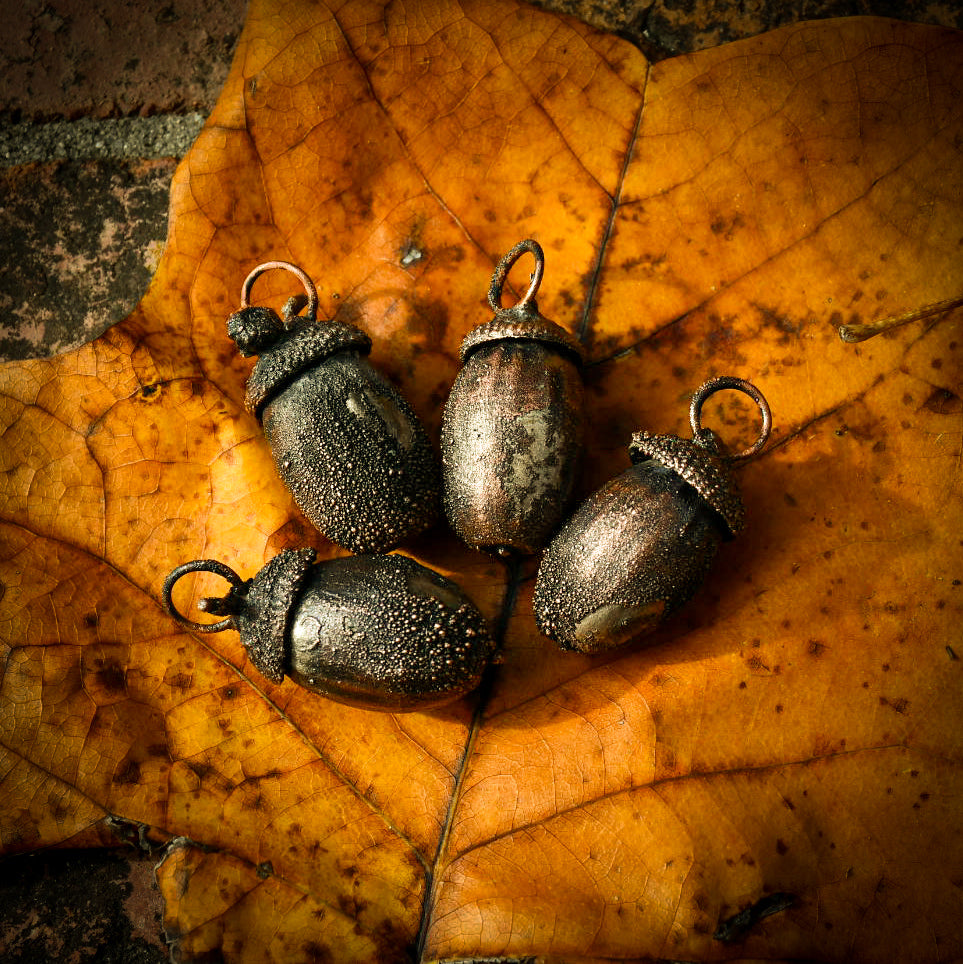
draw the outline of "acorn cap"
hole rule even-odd
[[[584,360],[584,352],[580,343],[564,328],[533,311],[530,304],[499,311],[491,321],[478,325],[467,334],[460,347],[460,359],[464,363],[472,352],[483,344],[506,339],[536,341],[550,346],[570,356],[577,366],[581,366]]]
[[[262,345],[260,356],[248,380],[245,403],[247,410],[260,419],[264,407],[276,393],[304,370],[339,352],[354,351],[366,356],[370,351],[372,344],[368,335],[353,325],[333,320],[319,322],[309,319],[299,318],[272,343]]]
[[[634,433],[628,450],[633,464],[654,460],[674,471],[693,487],[719,516],[725,527],[724,538],[730,540],[744,527],[745,511],[736,483],[724,460],[719,455],[714,435],[706,431],[700,440],[687,440],[671,435],[652,435],[646,432]]]
[[[288,622],[317,554],[313,547],[293,550],[283,550],[260,570],[251,581],[239,610],[234,616],[234,623],[251,661],[261,674],[275,683],[282,683],[285,673]]]

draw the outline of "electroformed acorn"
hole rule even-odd
[[[606,484],[585,501],[552,539],[541,560],[534,595],[534,610],[537,627],[564,649],[589,653],[614,648],[649,631],[693,596],[707,574],[721,542],[732,539],[744,525],[744,508],[729,467],[735,462],[753,456],[765,445],[772,425],[768,402],[752,383],[726,375],[706,381],[693,396],[690,415],[694,436],[691,441],[668,435],[634,434],[628,451],[634,466]],[[723,389],[734,389],[749,395],[761,409],[762,427],[755,444],[741,453],[722,457],[716,434],[701,426],[701,408],[708,397]]]
[[[441,430],[443,502],[448,519],[455,532],[471,547],[504,555],[535,553],[545,544],[564,517],[574,489],[582,447],[583,425],[581,367],[583,355],[579,342],[563,328],[540,315],[535,297],[543,275],[544,255],[541,246],[531,239],[520,242],[498,263],[487,295],[495,317],[471,330],[460,347],[462,365],[445,406]],[[535,257],[535,268],[527,293],[510,309],[501,307],[502,289],[510,268],[527,251]]]
[[[369,336],[356,327],[337,321],[316,322],[318,298],[314,284],[302,269],[288,262],[274,261],[256,267],[243,283],[240,310],[228,318],[227,330],[243,356],[260,355],[247,383],[246,406],[261,422],[280,475],[307,518],[329,539],[357,553],[384,552],[432,525],[440,513],[440,477],[433,448],[421,424],[401,395],[365,358],[372,348]],[[248,305],[252,283],[265,271],[280,268],[296,274],[308,294],[306,316],[286,312],[284,321],[269,307]]]
[[[477,687],[495,645],[484,618],[457,584],[409,558],[396,554],[347,557],[314,564],[315,550],[304,548],[280,552],[251,579],[244,581],[231,568],[215,560],[196,560],[175,568],[165,580],[162,595],[166,611],[184,628],[204,634],[236,629],[252,663],[269,680],[279,684],[286,675],[309,690],[346,704],[395,712],[427,709],[448,703]],[[231,588],[225,597],[201,599],[198,609],[225,618],[213,623],[196,623],[178,612],[172,600],[173,587],[183,576],[196,572],[211,572],[228,580]]]

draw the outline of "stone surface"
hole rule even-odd
[[[33,856],[20,856],[3,860],[0,887],[0,959],[9,964],[45,964],[60,961],[76,964],[160,964],[170,959],[161,936],[161,900],[153,878],[153,860],[126,856],[110,851],[62,851]]]
[[[0,169],[0,356],[14,358],[56,353],[86,342],[126,315],[144,293],[155,268],[166,234],[168,189],[176,161],[172,160],[131,160],[79,162],[65,161]]]
[[[53,354],[78,346],[126,316],[146,289],[166,236],[168,193],[176,159],[184,155],[220,92],[245,14],[245,0],[152,0],[132,6],[107,0],[93,5],[74,0],[28,0],[0,6],[0,175],[0,360]]]
[[[805,20],[868,15],[889,17],[909,21],[963,28],[963,3],[926,0],[801,0],[792,4],[779,0],[742,0],[738,4],[728,0],[531,0],[536,5],[570,14],[601,29],[619,34],[634,43],[653,61],[722,44],[769,31],[786,24]]]

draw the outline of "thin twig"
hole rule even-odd
[[[909,323],[947,312],[963,305],[963,294],[948,299],[929,304],[902,314],[863,324],[840,325],[838,332],[842,341],[849,343],[857,343],[873,337],[881,333]]]

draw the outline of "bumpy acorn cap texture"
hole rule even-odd
[[[372,346],[370,337],[355,326],[333,320],[321,322],[299,318],[277,341],[264,347],[248,381],[245,401],[248,411],[260,419],[264,407],[277,392],[304,370],[339,352],[355,351],[363,355],[369,354]]]
[[[652,459],[673,470],[695,489],[723,521],[727,530],[722,533],[727,540],[731,539],[745,526],[745,510],[735,480],[723,461],[714,450],[713,437],[706,432],[707,441],[703,443],[668,435],[652,435],[646,432],[634,433],[628,450],[633,465]]]
[[[475,349],[486,343],[502,340],[523,340],[536,341],[554,348],[569,356],[578,367],[584,362],[584,351],[580,343],[564,328],[532,311],[530,304],[499,311],[491,321],[478,325],[467,334],[460,347],[460,358],[463,363]]]
[[[311,547],[292,550],[283,550],[262,568],[253,579],[244,598],[244,604],[234,618],[241,640],[253,664],[266,678],[276,683],[282,682],[285,674],[287,633],[290,617],[315,560],[316,552]]]

